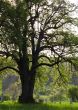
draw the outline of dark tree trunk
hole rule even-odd
[[[21,86],[22,91],[21,95],[19,97],[19,102],[22,103],[34,103],[35,101],[33,97],[34,86],[35,80],[35,73],[29,72],[27,73],[25,73],[20,75],[21,84],[22,88]]]
[[[27,61],[29,59],[25,58],[20,58],[20,60],[18,64],[18,67],[20,72],[19,76],[20,74],[21,86],[22,92],[20,96],[19,97],[19,102],[22,103],[35,103],[35,101],[33,97],[34,86],[35,82],[36,71],[32,68],[34,68],[33,65],[30,72],[29,67],[29,65]],[[34,65],[36,64],[31,64]]]

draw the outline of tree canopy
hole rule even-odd
[[[16,62],[17,66],[17,68],[9,67],[8,66],[0,69],[3,70],[9,68],[15,70],[20,76],[21,81],[22,85],[22,93],[20,99],[19,97],[20,102],[26,102],[26,101],[30,102],[33,98],[33,95],[32,97],[34,87],[36,72],[37,68],[43,66],[47,66],[51,67],[52,66],[57,65],[61,62],[66,61],[72,62],[69,59],[70,55],[72,58],[72,52],[73,54],[77,52],[78,41],[77,38],[71,30],[71,27],[77,25],[77,18],[74,18],[72,14],[78,8],[74,4],[70,4],[70,3],[64,0],[49,0],[51,1],[45,0],[14,0],[14,2],[8,2],[8,0],[1,0],[0,3],[0,55],[4,57],[6,56],[7,58],[10,57]],[[40,58],[41,60],[43,58],[49,60],[46,62],[40,62]],[[30,85],[32,85],[31,89]]]

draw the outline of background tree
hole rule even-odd
[[[20,0],[16,0],[12,3],[11,3],[6,0],[1,0],[0,3],[1,7],[0,5],[0,55],[4,57],[10,57],[16,62],[17,66],[16,68],[9,66],[0,69],[1,71],[8,68],[11,69],[15,70],[20,76],[21,83],[22,87],[22,92],[20,97],[19,98],[19,102],[24,103],[29,103],[34,102],[33,95],[34,86],[35,82],[36,72],[37,68],[43,66],[47,66],[51,67],[52,66],[57,65],[61,62],[67,61],[71,61],[66,56],[71,54],[71,49],[72,45],[74,50],[74,46],[76,50],[77,42],[75,43],[70,41],[71,37],[75,37],[74,35],[69,28],[69,27],[74,25],[75,23],[75,18],[72,17],[72,12],[76,10],[77,7],[72,4],[67,3],[65,0],[49,0],[51,1],[45,0]],[[38,61],[42,58],[45,58],[49,61],[45,62],[40,62]],[[54,58],[52,58],[50,60],[49,54]]]

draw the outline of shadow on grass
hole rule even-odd
[[[55,103],[57,104],[52,103],[48,104],[20,104],[16,102],[2,102],[4,103],[0,103],[0,110],[78,110],[78,106],[75,105],[75,104],[63,104]],[[78,102],[77,104],[78,105]]]

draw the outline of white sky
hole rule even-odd
[[[72,3],[78,4],[78,0],[68,0]]]
[[[72,3],[78,4],[78,0],[67,0],[70,1]],[[15,1],[13,0],[8,0],[11,1]]]

